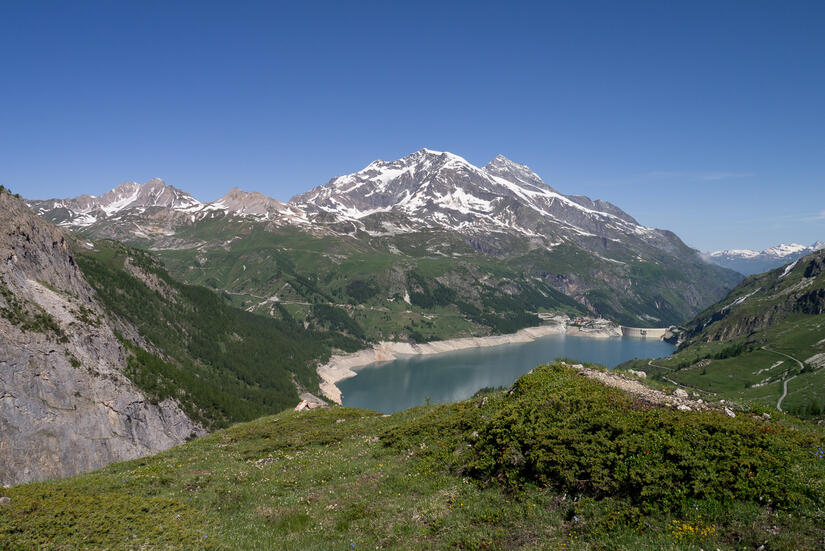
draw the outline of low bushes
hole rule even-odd
[[[497,399],[493,413],[482,421],[467,470],[480,480],[514,486],[530,482],[593,498],[620,497],[646,512],[661,510],[678,511],[700,499],[716,502],[749,501],[786,509],[825,505],[825,461],[811,451],[822,445],[822,437],[743,415],[731,419],[720,412],[687,412],[649,407],[557,364],[539,369],[517,381],[510,394]]]

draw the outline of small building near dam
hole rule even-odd
[[[629,337],[652,339],[663,339],[671,335],[671,328],[641,328],[621,326],[622,336]]]

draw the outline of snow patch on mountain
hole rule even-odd
[[[798,263],[799,259],[798,259],[787,265],[783,272],[779,277],[779,279],[781,279],[788,275]]]

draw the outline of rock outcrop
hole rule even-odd
[[[22,201],[3,190],[0,194],[0,322],[0,486],[64,476],[99,468],[111,462],[139,457],[168,448],[202,432],[171,400],[154,404],[124,374],[127,360],[123,349],[110,325],[111,321],[95,299],[94,292],[75,263],[66,236],[57,228],[34,215]]]

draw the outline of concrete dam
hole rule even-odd
[[[662,339],[669,335],[670,328],[641,328],[620,326],[622,334],[622,336],[629,337],[656,339]]]

